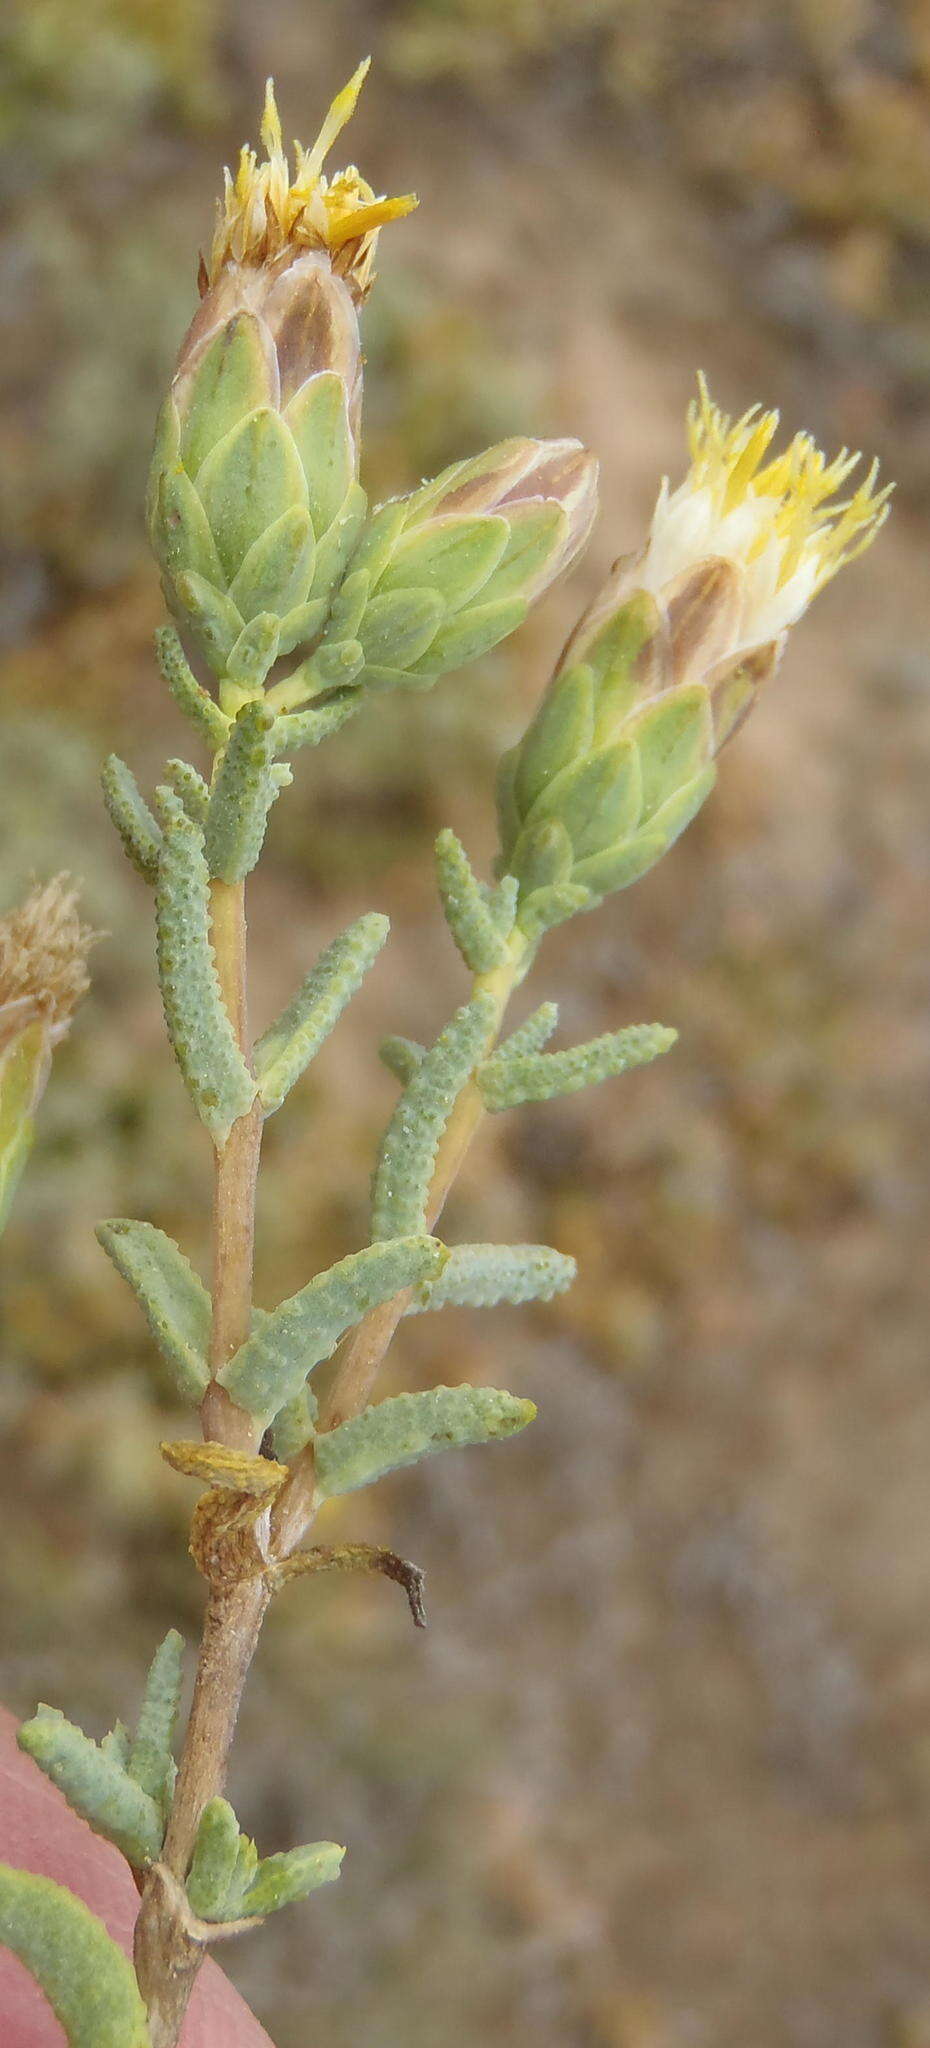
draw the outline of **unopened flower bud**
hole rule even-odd
[[[834,497],[860,458],[843,453],[829,464],[807,435],[797,435],[783,455],[763,464],[779,416],[754,409],[734,425],[713,406],[701,379],[700,395],[688,414],[692,467],[684,483],[672,494],[663,482],[646,546],[640,554],[621,560],[568,642],[552,685],[522,743],[504,761],[500,790],[502,868],[521,879],[524,923],[535,932],[571,911],[570,893],[587,891],[589,904],[638,878],[667,850],[703,803],[715,779],[715,760],[775,670],[788,632],[826,581],[872,541],[887,514],[889,490],[874,492],[875,466],[846,501]],[[562,826],[572,850],[556,885],[539,885],[541,847],[550,845],[553,822]]]
[[[357,480],[361,373],[358,308],[371,283],[373,254],[381,225],[411,209],[414,199],[379,199],[354,169],[327,181],[321,164],[353,110],[367,64],[335,100],[313,150],[298,149],[292,175],[269,81],[262,131],[266,161],[245,148],[234,180],[228,171],[209,266],[201,264],[201,304],[182,345],[174,379],[159,419],[148,494],[149,528],[170,608],[217,676],[249,689],[259,686],[275,658],[316,637],[326,619],[333,590],[360,530],[367,504]]]
[[[89,986],[85,958],[95,935],[79,922],[76,892],[63,875],[33,891],[19,907],[0,920],[0,1230],[5,1223],[12,1198],[32,1142],[35,1112],[47,1081],[53,1049],[67,1033],[74,1009]]]

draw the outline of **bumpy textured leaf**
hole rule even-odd
[[[657,1025],[633,1026],[561,1052],[516,1056],[505,1049],[483,1064],[477,1080],[488,1109],[499,1110],[532,1101],[538,1102],[569,1093],[651,1061],[668,1050],[676,1042],[676,1031]]]
[[[361,917],[326,948],[293,999],[255,1047],[255,1064],[260,1098],[268,1114],[277,1109],[333,1028],[385,942],[390,928],[386,917],[373,913]]]
[[[290,753],[303,746],[316,746],[336,732],[359,711],[365,701],[362,691],[349,688],[339,699],[317,707],[312,706],[291,714],[279,715],[276,719],[274,731],[275,746],[277,754]]]
[[[409,1313],[417,1313],[449,1306],[490,1307],[503,1302],[515,1304],[536,1300],[547,1301],[571,1286],[577,1271],[575,1260],[545,1245],[522,1245],[468,1244],[451,1249],[446,1265],[434,1281],[417,1289]]]
[[[372,1234],[375,1241],[408,1235],[424,1228],[430,1186],[439,1142],[458,1094],[486,1050],[497,1019],[497,1007],[491,995],[482,993],[457,1012],[414,1071],[387,1127],[373,1181]]]
[[[69,1891],[46,1878],[0,1865],[0,1944],[16,1954],[39,1985],[63,2031],[70,2048],[150,2048],[147,2018],[132,1965],[98,1918]]]
[[[488,897],[473,873],[467,854],[454,833],[447,829],[438,836],[435,848],[438,882],[444,913],[452,936],[467,966],[476,974],[488,972],[507,957],[507,936],[502,930],[489,904]]]
[[[589,890],[583,885],[576,883],[564,883],[547,888],[536,890],[521,907],[518,921],[521,930],[528,939],[535,941],[546,931],[554,928],[580,912],[591,907],[594,900]]]
[[[97,1228],[98,1241],[133,1291],[146,1319],[151,1335],[172,1373],[181,1397],[198,1405],[210,1379],[207,1358],[211,1313],[210,1296],[173,1239],[147,1222],[118,1219],[101,1223]]]
[[[558,1004],[552,1002],[545,1002],[500,1044],[497,1057],[518,1056],[539,1052],[545,1046],[557,1027],[559,1016]]]
[[[350,1255],[314,1278],[307,1286],[266,1316],[218,1377],[234,1400],[266,1425],[298,1393],[308,1373],[331,1354],[342,1335],[374,1307],[438,1270],[445,1255],[444,1248],[426,1235],[398,1237],[389,1243],[377,1244]]]
[[[388,1472],[439,1450],[503,1439],[523,1429],[535,1416],[535,1404],[502,1391],[481,1387],[461,1386],[453,1389],[441,1387],[419,1394],[404,1394],[385,1401],[318,1438],[314,1450],[319,1491],[326,1497],[347,1493],[373,1482]]]
[[[215,1797],[207,1803],[201,1816],[191,1865],[186,1884],[188,1898],[193,1912],[205,1921],[221,1921],[226,1915],[227,1903],[236,1872],[240,1837],[238,1822],[232,1806],[223,1798]]]
[[[306,1897],[313,1891],[338,1878],[345,1853],[345,1848],[329,1841],[305,1845],[262,1859],[251,1881],[242,1894],[239,1911],[243,1917],[261,1917]]]
[[[174,627],[167,626],[157,630],[155,636],[156,653],[160,669],[175,703],[197,728],[213,751],[225,744],[230,722],[227,716],[197,681],[185,658],[179,637]]]
[[[181,1440],[162,1442],[159,1447],[162,1457],[174,1470],[196,1478],[203,1484],[259,1498],[276,1493],[288,1476],[286,1468],[269,1459],[214,1441]]]
[[[138,1723],[128,1762],[129,1774],[166,1814],[174,1777],[173,1742],[179,1707],[182,1680],[183,1638],[176,1630],[170,1630],[155,1652],[149,1671]]]
[[[101,1748],[55,1709],[41,1705],[34,1717],[20,1726],[17,1743],[61,1790],[74,1810],[97,1832],[113,1842],[136,1868],[157,1858],[162,1846],[163,1818],[158,1804]]]
[[[230,884],[240,881],[253,870],[261,851],[270,807],[278,792],[269,772],[274,753],[274,714],[258,701],[243,706],[233,727],[213,785],[204,837],[204,849],[210,874]]]
[[[156,915],[158,967],[168,1034],[189,1093],[199,1116],[219,1145],[225,1142],[233,1122],[249,1110],[256,1088],[238,1046],[222,998],[210,936],[209,875],[201,837],[172,792],[162,791],[165,834],[156,889]]]
[[[104,1756],[124,1769],[128,1767],[132,1743],[130,1732],[124,1723],[118,1719],[111,1730],[101,1738],[100,1747]]]
[[[143,799],[131,770],[117,755],[111,754],[106,760],[101,778],[105,805],[110,819],[118,833],[127,856],[140,875],[151,884],[156,878],[162,835],[157,822]]]
[[[166,763],[165,776],[167,784],[179,798],[189,818],[201,830],[205,825],[208,813],[210,793],[208,786],[194,766],[180,759],[172,758]]]

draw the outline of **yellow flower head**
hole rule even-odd
[[[704,377],[699,376],[699,394],[688,411],[691,470],[674,493],[663,482],[639,579],[656,597],[674,580],[709,560],[727,560],[739,574],[740,598],[732,651],[776,641],[803,613],[817,592],[845,564],[870,545],[887,515],[891,486],[875,491],[876,462],[848,498],[835,498],[861,457],[844,450],[829,463],[808,434],[798,433],[782,454],[765,461],[779,422],[778,412],[753,407],[734,423],[711,402]]]
[[[410,212],[417,204],[416,196],[378,197],[353,165],[328,179],[321,166],[353,112],[371,60],[367,58],[332,103],[314,145],[308,150],[296,142],[293,176],[284,147],[272,80],[268,79],[261,134],[266,156],[260,163],[251,147],[243,147],[235,177],[226,169],[209,267],[204,266],[203,289],[213,285],[227,261],[258,265],[270,263],[287,250],[314,249],[328,252],[334,271],[346,278],[356,297],[363,298],[371,282],[373,255],[381,226]]]

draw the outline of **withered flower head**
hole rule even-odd
[[[26,1020],[43,1019],[54,1044],[66,1034],[75,1007],[89,988],[86,958],[97,935],[82,923],[78,912],[78,890],[64,873],[33,889],[22,903],[0,920],[0,1046],[5,1036],[4,1022],[13,1013]]]

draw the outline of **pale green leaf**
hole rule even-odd
[[[464,1386],[401,1395],[387,1400],[317,1438],[314,1453],[319,1492],[325,1497],[343,1494],[373,1483],[385,1474],[441,1450],[502,1439],[517,1433],[535,1417],[534,1403],[491,1388]]]

